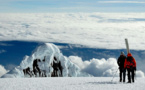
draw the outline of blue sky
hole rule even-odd
[[[1,0],[0,3],[0,12],[144,12],[145,10],[145,0]]]

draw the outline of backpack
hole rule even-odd
[[[133,67],[135,63],[134,62],[134,58],[130,56],[128,57],[127,58],[127,66],[128,68],[132,68]]]

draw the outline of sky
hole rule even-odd
[[[145,0],[0,0],[0,12],[2,13],[7,12],[5,13],[14,12],[29,13],[36,12],[34,13],[45,12],[78,12],[144,12],[145,10]]]

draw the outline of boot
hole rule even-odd
[[[131,83],[131,81],[126,82],[129,83]]]
[[[122,82],[122,79],[120,79],[120,82]]]

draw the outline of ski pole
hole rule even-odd
[[[136,81],[137,79],[136,74],[136,70],[134,70],[134,75]]]
[[[112,80],[111,81],[112,83],[115,76],[116,75],[119,68],[118,68],[114,75],[113,76]]]

